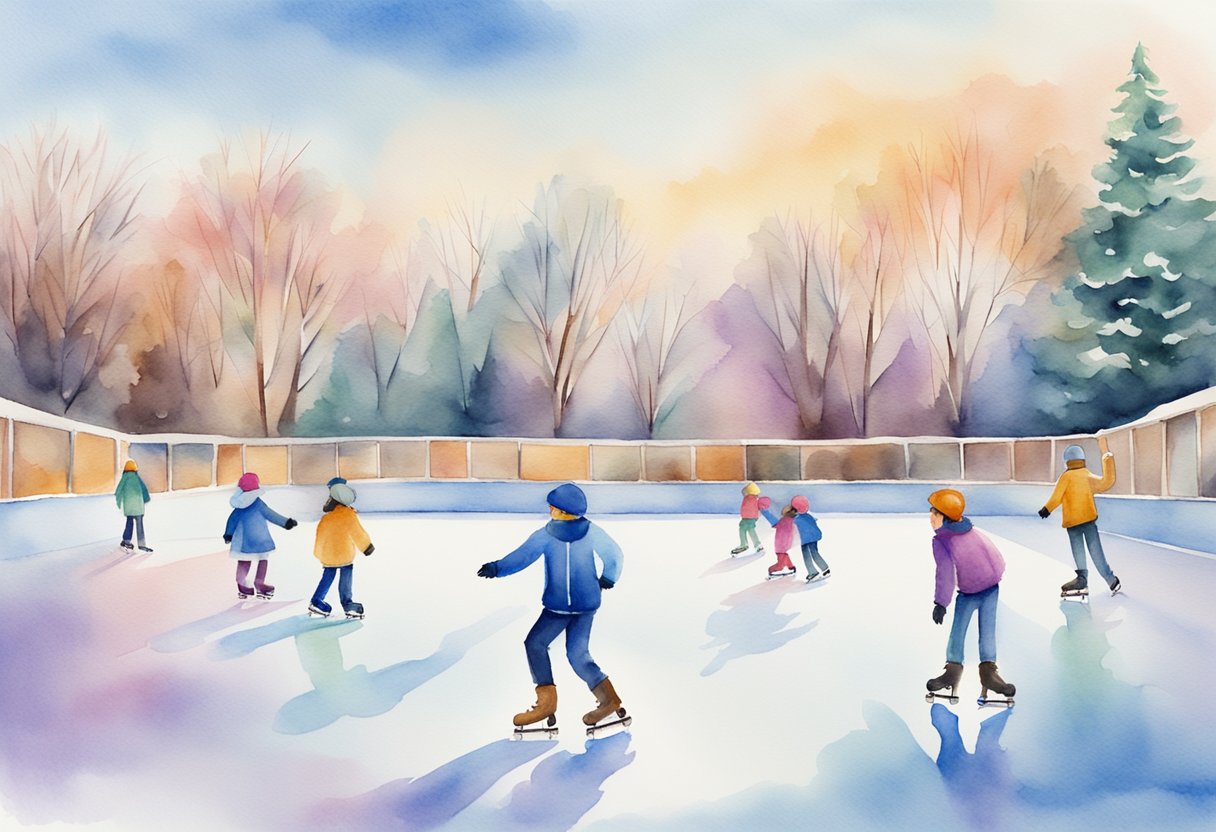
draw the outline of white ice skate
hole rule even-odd
[[[766,577],[766,580],[770,580],[796,574],[796,569],[783,569],[773,572],[769,572]]]

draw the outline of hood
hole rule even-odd
[[[940,528],[935,533],[936,535],[947,534],[961,534],[971,531],[973,526],[968,517],[964,516],[957,521],[945,520]]]
[[[563,542],[574,542],[586,536],[590,526],[590,521],[585,518],[565,521],[559,520],[551,520],[546,526],[546,530],[550,535]]]
[[[264,490],[260,488],[252,491],[239,491],[230,498],[230,504],[235,508],[241,509],[249,507],[255,502],[264,494]]]

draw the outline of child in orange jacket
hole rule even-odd
[[[347,618],[364,618],[364,606],[353,600],[353,562],[358,551],[370,556],[375,548],[352,507],[357,495],[342,477],[330,480],[329,498],[323,508],[324,514],[317,527],[314,555],[323,565],[322,577],[310,601],[309,613],[327,617],[333,609],[324,599],[332,585],[335,575],[339,575],[339,597]]]
[[[1113,455],[1109,450],[1106,437],[1097,438],[1102,456],[1103,475],[1099,477],[1087,471],[1084,449],[1077,445],[1070,445],[1062,452],[1067,469],[1060,475],[1052,495],[1038,513],[1040,517],[1046,518],[1058,507],[1062,507],[1062,524],[1068,534],[1076,568],[1076,578],[1061,586],[1061,592],[1075,594],[1087,590],[1086,548],[1095,566],[1106,582],[1113,594],[1121,590],[1121,583],[1106,561],[1096,522],[1098,515],[1093,494],[1108,491],[1115,483],[1115,467]]]

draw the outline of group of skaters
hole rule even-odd
[[[955,611],[947,643],[944,673],[926,682],[930,700],[937,695],[957,702],[955,694],[964,669],[964,643],[972,618],[978,615],[980,703],[1012,705],[1016,686],[1001,679],[997,666],[996,633],[999,586],[1006,565],[997,546],[965,516],[966,497],[957,489],[937,489],[928,496],[930,525],[934,531],[932,550],[935,563],[935,583],[932,621],[941,626],[954,594]],[[1097,476],[1087,469],[1084,449],[1079,445],[1068,445],[1062,454],[1066,469],[1059,477],[1050,497],[1037,514],[1047,519],[1057,507],[1062,509],[1062,524],[1068,534],[1077,576],[1061,586],[1061,597],[1088,598],[1087,553],[1113,595],[1121,590],[1121,583],[1106,561],[1097,525],[1098,516],[1094,495],[1108,490],[1115,484],[1115,464],[1104,435],[1098,437],[1103,475]],[[744,486],[739,525],[739,545],[731,550],[732,557],[748,551],[750,541],[752,554],[762,554],[765,549],[756,532],[757,520],[762,514],[774,528],[775,562],[767,568],[769,579],[798,573],[788,554],[797,530],[807,571],[806,582],[830,576],[831,572],[817,548],[823,536],[805,495],[794,496],[777,517],[770,509],[773,502],[751,481]],[[988,699],[989,690],[1006,699]],[[950,695],[936,694],[949,687]]]
[[[613,588],[620,579],[624,561],[620,547],[601,527],[587,519],[587,496],[576,484],[566,482],[547,493],[550,520],[505,557],[482,564],[476,574],[488,580],[512,575],[543,559],[545,579],[539,616],[523,642],[536,696],[535,705],[513,716],[516,733],[556,733],[557,692],[549,655],[549,646],[564,632],[567,659],[596,702],[582,718],[591,736],[596,729],[631,723],[612,682],[592,657],[589,648],[592,626],[604,592]],[[965,497],[959,490],[947,488],[933,491],[928,498],[936,572],[932,620],[942,624],[954,593],[955,612],[947,644],[945,673],[926,682],[930,695],[949,687],[952,698],[963,673],[964,642],[972,617],[978,613],[979,675],[985,697],[989,690],[1011,699],[1016,689],[997,673],[996,631],[999,585],[1006,564],[999,550],[965,515]],[[1076,566],[1076,578],[1060,587],[1062,596],[1088,592],[1087,553],[1111,590],[1117,593],[1122,585],[1105,560],[1098,531],[1094,494],[1108,490],[1115,482],[1114,459],[1101,435],[1102,477],[1086,469],[1084,449],[1072,444],[1063,451],[1066,468],[1039,514],[1043,519],[1061,507]],[[356,491],[342,477],[327,482],[328,494],[316,532],[314,555],[322,564],[322,575],[309,603],[309,614],[328,616],[333,608],[324,600],[337,576],[341,604],[348,618],[363,618],[365,608],[353,599],[353,566],[358,554],[371,555],[375,549],[355,510]],[[236,564],[238,597],[272,598],[276,588],[267,582],[269,559],[275,548],[269,524],[291,530],[299,524],[267,506],[257,473],[247,472],[238,481],[223,537]],[[767,569],[770,579],[797,574],[789,555],[796,531],[809,581],[830,577],[830,569],[818,549],[823,535],[805,495],[796,495],[776,514],[756,483],[744,485],[739,524],[739,544],[730,554],[765,551],[754,527],[761,515],[773,526],[776,562]],[[143,536],[144,505],[150,498],[133,461],[128,460],[114,496],[127,519],[122,545],[128,549],[134,524],[141,549],[150,553]],[[252,586],[247,580],[256,561]]]

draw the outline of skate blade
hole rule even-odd
[[[520,726],[515,726],[512,735],[512,740],[543,739],[550,739],[558,737],[558,729],[555,716],[551,715],[544,719],[544,723],[538,727]],[[531,726],[537,726],[539,723],[530,723]]]
[[[259,593],[261,592],[255,594],[255,597],[259,599],[269,600],[274,597],[274,593]]]
[[[928,692],[925,696],[925,701],[931,703],[936,699],[942,699],[948,701],[949,704],[956,705],[960,700],[959,696],[955,693],[947,694],[932,692]]]
[[[778,578],[791,576],[797,573],[794,571],[781,571],[783,572],[770,573],[766,576],[766,580],[770,580]]]
[[[1008,708],[1012,708],[1015,702],[1013,698],[994,698],[982,696],[977,699],[977,705],[982,707],[987,706],[1002,706]]]
[[[310,618],[314,616],[323,618],[327,618],[332,614],[324,612],[310,609],[306,612]]]
[[[347,612],[349,613],[345,613],[345,618],[349,620],[352,619],[356,619],[361,620],[365,618],[365,614],[355,613],[351,613]]]
[[[1066,600],[1072,600],[1081,603],[1088,603],[1089,599],[1089,595],[1087,590],[1083,591],[1062,591],[1060,594],[1061,599]]]
[[[596,738],[621,732],[632,725],[632,716],[625,713],[624,708],[617,710],[617,717],[586,727],[585,734],[587,738]]]

